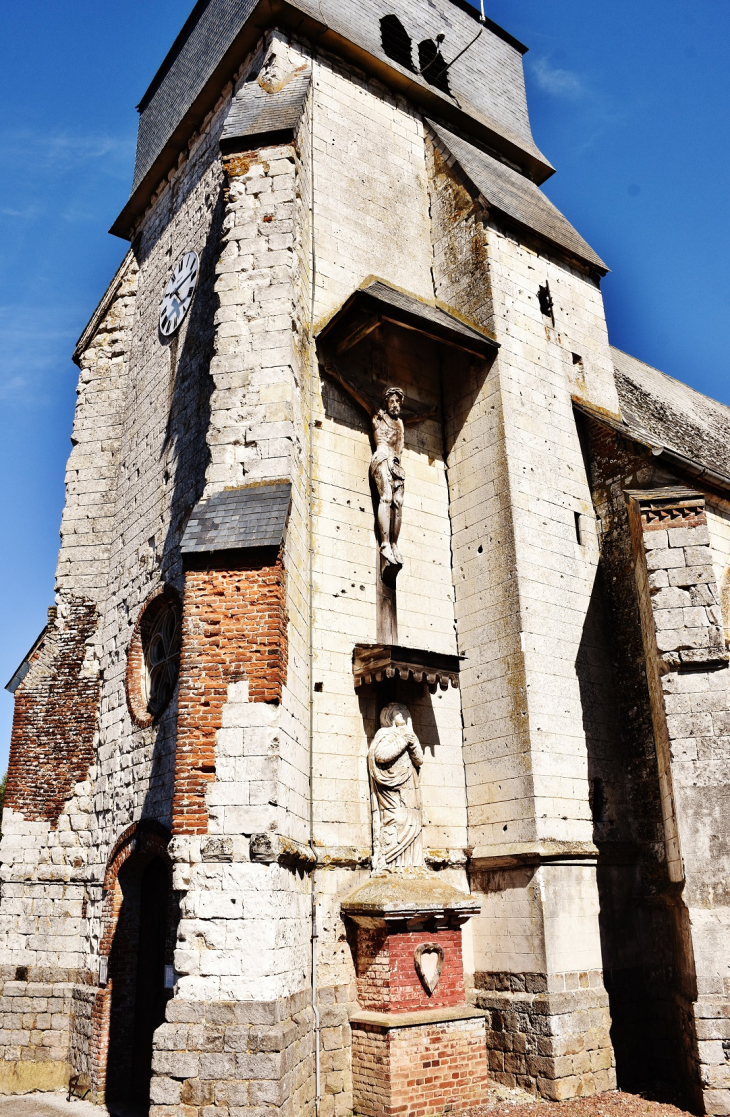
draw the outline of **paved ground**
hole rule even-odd
[[[535,1099],[521,1091],[513,1091],[498,1087],[489,1091],[489,1100],[469,1111],[464,1117],[692,1117],[687,1112],[671,1104],[651,1100],[641,1095],[615,1091],[591,1097],[573,1099],[565,1102],[553,1103]]]
[[[641,1096],[616,1091],[590,1098],[582,1098],[560,1103],[537,1101],[522,1091],[512,1091],[497,1087],[491,1090],[488,1102],[470,1111],[469,1117],[692,1117],[684,1111],[672,1105],[648,1100]],[[56,1092],[9,1097],[0,1095],[0,1117],[104,1117],[108,1110],[76,1099],[67,1104],[65,1093]],[[132,1113],[125,1114],[115,1110],[109,1117],[134,1117]]]
[[[9,1096],[0,1096],[0,1117],[58,1117],[61,1113],[65,1117],[101,1117],[103,1111],[88,1102],[73,1100],[69,1103],[66,1102],[66,1093],[54,1092]]]
[[[0,1096],[0,1117],[107,1117],[137,1117],[132,1111],[124,1112],[115,1108],[111,1111],[77,1099],[67,1102],[65,1092],[52,1092],[10,1096]]]

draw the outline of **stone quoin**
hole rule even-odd
[[[554,171],[531,137],[519,41],[461,0],[240,0],[199,0],[142,100],[132,194],[111,230],[130,247],[73,354],[80,371],[54,600],[46,626],[9,683],[16,704],[0,851],[0,1093],[60,1088],[151,1117],[438,1117],[479,1104],[493,1080],[550,1099],[660,1087],[696,1113],[730,1115],[730,701],[727,642],[730,629],[730,410],[610,346],[600,289],[607,267],[539,188]]]

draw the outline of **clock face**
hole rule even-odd
[[[199,261],[197,255],[193,250],[183,256],[176,266],[166,287],[160,311],[159,326],[161,334],[166,337],[172,335],[181,324],[190,307],[197,283],[199,271]]]

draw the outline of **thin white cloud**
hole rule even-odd
[[[27,219],[36,216],[38,211],[33,207],[29,206],[21,209],[15,209],[8,207],[0,207],[0,215],[6,217]]]
[[[74,330],[66,324],[78,318],[80,308],[69,305],[47,306],[41,300],[42,314],[38,305],[0,305],[0,400],[8,402],[45,404],[47,397],[45,381],[48,376],[69,367],[72,348],[76,339]]]
[[[22,129],[5,129],[0,132],[0,167],[44,166],[56,174],[79,170],[83,166],[95,165],[104,172],[115,174],[123,166],[129,173],[129,162],[134,151],[135,141],[131,135],[120,137],[101,135],[87,135],[62,132],[44,136],[32,130]]]
[[[551,66],[546,58],[539,56],[530,60],[532,72],[539,87],[552,95],[575,101],[584,98],[588,91],[582,79],[572,71]]]

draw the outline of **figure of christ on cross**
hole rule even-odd
[[[377,519],[381,554],[386,564],[396,567],[402,566],[402,558],[397,544],[401,528],[405,478],[402,460],[404,445],[404,422],[401,416],[404,393],[398,386],[387,386],[382,394],[382,407],[376,410],[354,385],[345,380],[331,361],[325,361],[325,368],[370,416],[375,447],[370,463],[369,472],[378,491]],[[434,414],[433,409],[427,413],[408,419],[406,424],[413,425]]]

